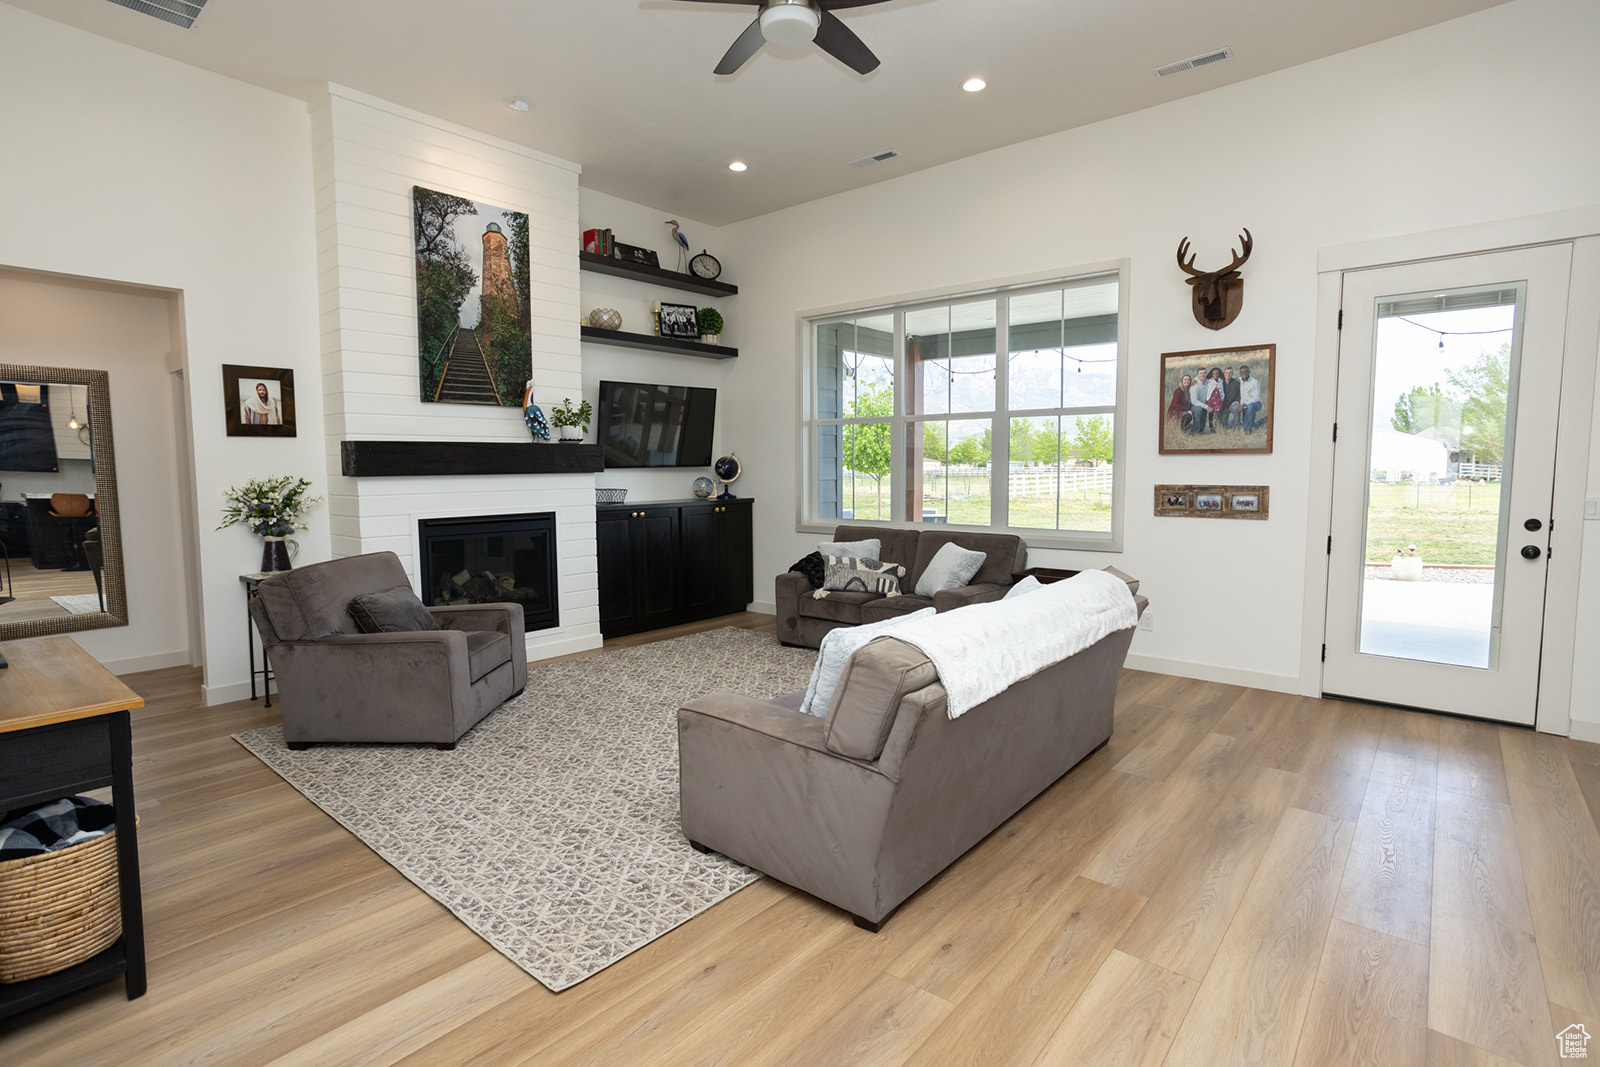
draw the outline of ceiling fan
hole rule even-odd
[[[793,47],[812,42],[860,74],[866,74],[879,67],[880,61],[860,39],[833,14],[834,10],[880,3],[886,0],[686,0],[686,2],[704,2],[754,5],[760,8],[758,16],[735,41],[714,70],[717,75],[727,75],[735,72],[754,56],[764,43]]]

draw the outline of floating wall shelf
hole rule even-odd
[[[730,296],[739,294],[737,286],[717,280],[705,280],[689,274],[586,252],[579,251],[580,270],[656,283],[682,291],[712,296]]]
[[[586,326],[580,326],[581,339],[592,343],[713,359],[729,359],[738,357],[738,349],[725,346],[707,344],[686,339],[639,334]]]

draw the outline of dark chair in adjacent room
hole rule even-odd
[[[476,723],[526,686],[527,668],[522,606],[512,603],[427,608],[415,594],[399,558],[391,551],[329,561],[271,575],[261,581],[250,608],[279,689],[285,742],[296,750],[316,742],[428,742],[447,750]]]
[[[86,567],[92,571],[97,593],[100,611],[106,611],[103,584],[103,555],[99,527],[96,526],[85,533],[80,545],[81,557]]]
[[[87,569],[79,547],[89,522],[97,517],[94,501],[86,493],[52,493],[48,514],[63,521],[66,529],[66,541],[72,553],[72,563],[64,569],[73,571]]]

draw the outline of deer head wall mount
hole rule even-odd
[[[1197,322],[1211,330],[1218,330],[1233,322],[1242,309],[1243,281],[1239,269],[1251,255],[1253,241],[1248,228],[1243,228],[1241,252],[1233,254],[1232,263],[1218,271],[1203,272],[1194,268],[1195,254],[1189,251],[1189,241],[1186,236],[1178,246],[1177,259],[1179,267],[1190,276],[1187,281],[1192,288],[1192,309]]]

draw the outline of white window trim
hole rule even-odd
[[[1073,409],[1074,414],[1112,413],[1114,451],[1111,530],[1105,534],[1004,526],[941,525],[939,529],[1018,535],[1029,547],[1119,553],[1123,550],[1125,522],[1127,451],[1127,403],[1130,260],[1120,259],[1071,268],[992,280],[947,291],[931,290],[805,310],[796,314],[798,391],[801,405],[796,470],[796,532],[830,535],[836,527],[855,521],[815,518],[817,481],[811,440],[817,425],[850,421],[891,423],[891,451],[899,455],[907,414],[859,420],[821,419],[816,416],[814,323],[831,318],[889,313],[896,317],[894,354],[897,402],[904,358],[903,345],[899,343],[904,313],[917,308],[1070,282],[1098,275],[1117,275],[1118,289],[1116,401],[1114,407]],[[862,524],[895,529],[928,530],[927,524],[908,522],[903,516],[887,520],[861,520]],[[993,434],[992,465],[1009,462],[1009,433]],[[998,372],[1002,364],[997,358],[997,411],[1005,411],[1006,375]],[[1005,418],[1058,414],[1059,408],[1006,411]],[[897,515],[905,507],[897,493],[891,500],[891,515]],[[1005,338],[997,333],[996,349],[1005,349]]]

